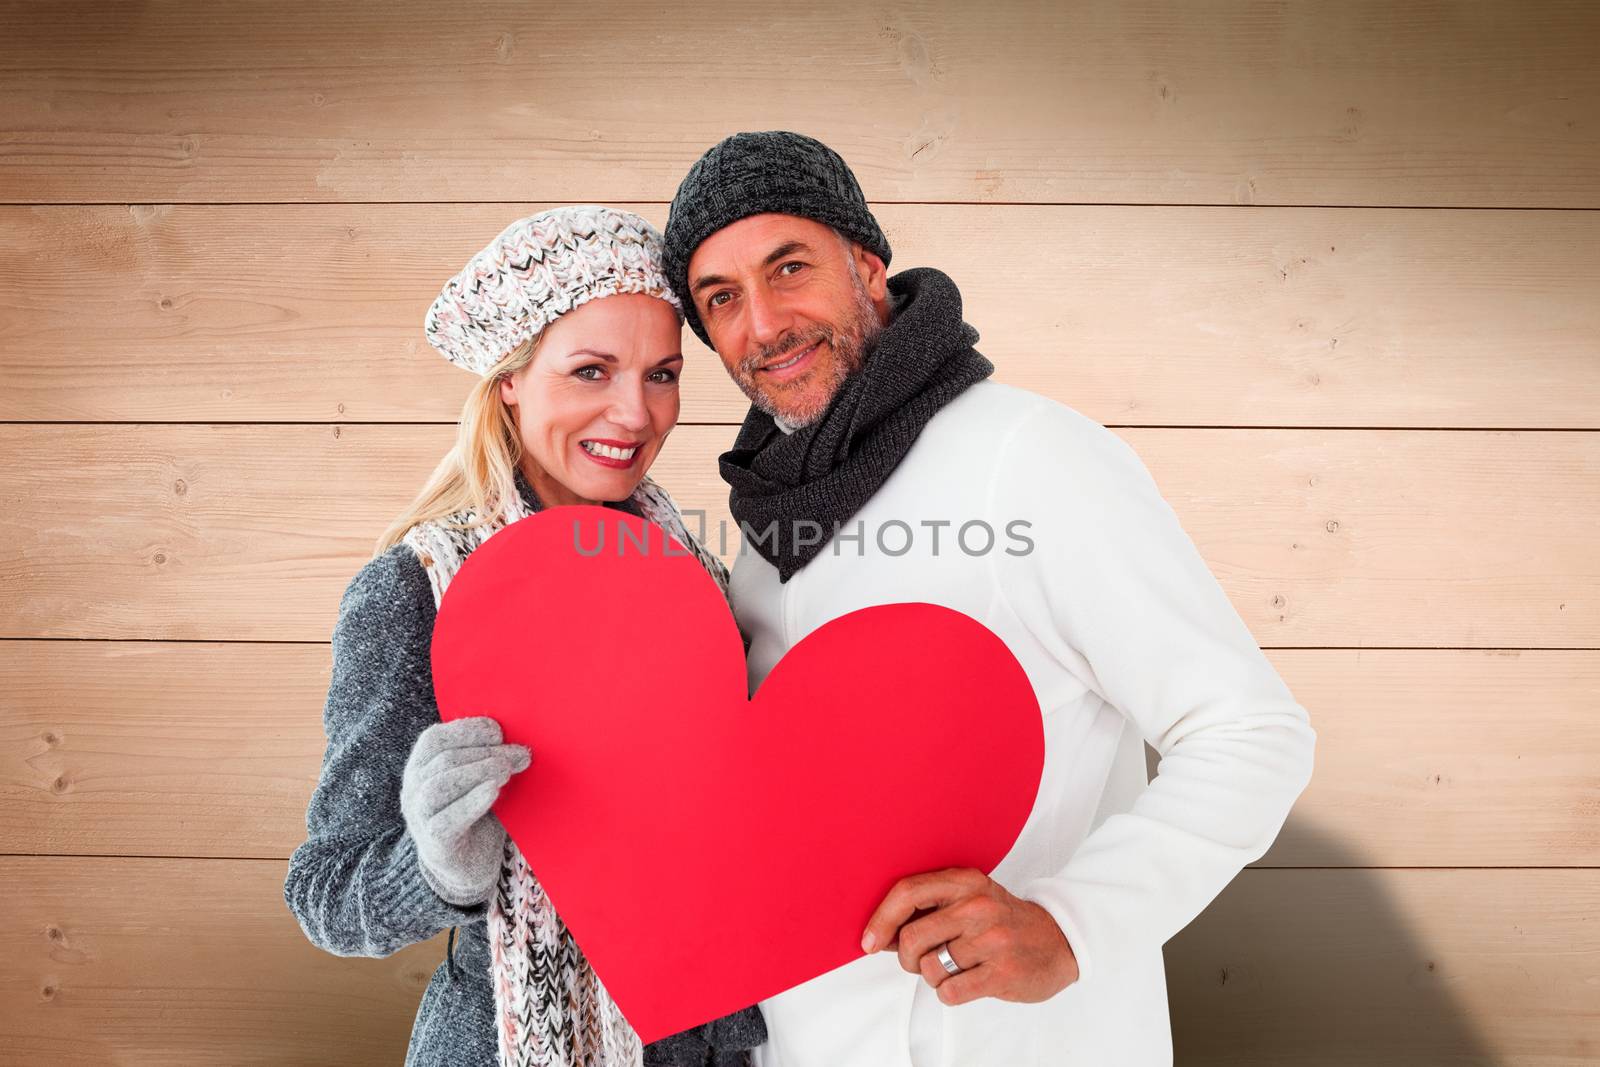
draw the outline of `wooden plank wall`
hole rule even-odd
[[[827,1],[776,10],[750,4],[165,3],[0,4],[0,935],[0,1060],[28,1064],[397,1063],[440,944],[422,944],[385,960],[336,959],[309,947],[281,903],[281,882],[320,763],[329,635],[340,591],[443,448],[468,381],[422,343],[421,315],[442,281],[507,222],[553,202],[625,203],[662,224],[675,184],[700,150],[737,129],[796,128],[823,138],[852,162],[896,249],[895,267],[934,263],[957,278],[1000,378],[1053,396],[1114,428],[1136,447],[1321,735],[1315,779],[1275,847],[1167,948],[1179,1064],[1581,1064],[1600,1058],[1600,28],[1600,9],[1586,0],[941,2]],[[682,500],[721,515],[726,499],[712,464],[743,410],[709,353],[690,348],[682,424],[656,470]]]

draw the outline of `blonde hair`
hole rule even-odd
[[[461,526],[468,529],[502,519],[507,505],[519,495],[514,478],[523,453],[514,411],[501,398],[500,381],[528,367],[536,353],[543,330],[518,345],[498,361],[472,389],[463,406],[455,442],[402,515],[379,537],[374,554],[380,554],[401,541],[414,525],[471,509],[478,518]]]

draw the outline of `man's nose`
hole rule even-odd
[[[747,303],[751,340],[763,346],[775,346],[792,327],[793,317],[782,301],[770,293],[758,289],[749,295]]]

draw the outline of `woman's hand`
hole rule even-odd
[[[489,717],[468,717],[431,725],[421,733],[410,754],[402,776],[401,807],[408,832],[414,840],[422,874],[437,894],[450,903],[467,906],[485,901],[494,890],[502,865],[505,831],[490,808],[510,776],[529,767],[532,755],[526,746],[503,743],[500,725]]]

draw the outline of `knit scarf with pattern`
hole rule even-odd
[[[900,308],[867,355],[863,366],[848,378],[820,419],[785,435],[767,413],[751,407],[731,448],[718,459],[722,477],[731,486],[730,507],[747,543],[777,568],[781,582],[786,582],[822,550],[832,535],[868,501],[903,459],[930,418],[971,385],[993,373],[994,366],[973,347],[979,334],[963,320],[961,295],[952,279],[933,268],[915,268],[890,277],[887,288]]]
[[[496,1015],[498,1067],[640,1067],[643,1051],[640,1039],[611,999],[508,834],[500,879],[486,911]],[[478,518],[471,510],[416,525],[404,538],[426,568],[437,606],[465,558],[498,530],[539,510],[538,501],[519,472],[516,479],[520,498],[510,503],[505,514],[482,526],[466,526]],[[689,549],[727,594],[727,569],[688,530],[670,496],[647,477],[619,507],[656,523]]]

